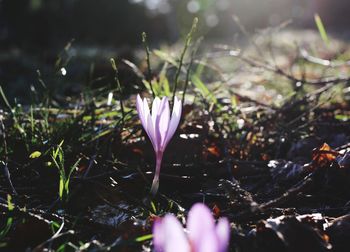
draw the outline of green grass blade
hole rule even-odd
[[[154,55],[161,59],[162,60],[169,63],[174,66],[177,66],[177,63],[175,59],[169,54],[163,51],[159,50],[153,50]]]
[[[326,45],[329,45],[329,40],[326,30],[320,17],[317,13],[314,16],[315,22],[319,32],[322,39]]]
[[[1,240],[7,235],[10,230],[11,227],[13,223],[13,219],[11,216],[9,219],[8,217],[5,227],[1,230],[0,231],[0,240]]]
[[[62,177],[60,177],[59,188],[59,196],[61,200],[63,199],[64,195],[63,196],[64,192],[64,189],[65,185],[63,184],[65,184]]]
[[[135,239],[136,242],[141,242],[149,240],[153,238],[153,235],[151,234],[146,234],[148,235],[141,236]]]
[[[39,151],[36,151],[32,152],[29,156],[30,159],[34,159],[38,158],[43,154]]]
[[[1,86],[0,87],[0,94],[3,100],[8,108],[11,112],[12,113],[13,111],[11,106]]]
[[[215,96],[206,86],[202,81],[197,75],[193,75],[191,79],[194,85],[199,91],[202,95],[203,97],[207,98],[214,103],[217,104],[217,100]]]
[[[8,194],[7,197],[8,210],[11,211],[13,211],[14,207],[14,204],[12,202],[12,198],[10,194]]]

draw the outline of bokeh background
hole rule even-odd
[[[142,47],[141,34],[144,30],[148,35],[149,42],[152,48],[156,48],[163,44],[171,45],[177,42],[188,32],[194,17],[199,17],[199,34],[204,35],[207,42],[222,41],[229,44],[239,31],[239,27],[233,20],[232,15],[239,17],[241,23],[251,32],[271,26],[276,26],[291,19],[288,29],[316,29],[314,22],[314,14],[319,13],[329,33],[344,39],[349,38],[350,0],[236,0],[97,0],[0,0],[0,83],[11,99],[16,97],[20,100],[28,96],[28,88],[37,81],[37,68],[45,75],[50,75],[51,67],[57,62],[57,57],[70,40],[74,39],[74,50],[69,51],[71,55],[62,55],[70,59],[79,56],[81,61],[68,69],[69,73],[76,77],[64,81],[72,86],[71,91],[76,88],[78,80],[86,79],[86,74],[90,68],[91,62],[103,61],[102,67],[110,67],[107,59],[111,57],[126,58],[134,62],[134,49]]]
[[[350,21],[350,2],[346,0],[267,0],[261,1],[251,0],[117,0],[1,0],[0,4],[0,40],[3,48],[17,46],[22,48],[41,49],[59,46],[72,38],[76,39],[79,43],[111,46],[138,45],[140,41],[140,33],[144,31],[148,32],[153,42],[165,41],[170,42],[176,42],[190,25],[194,16],[198,16],[201,21],[202,32],[206,33],[208,37],[229,39],[237,29],[232,19],[232,15],[237,15],[245,26],[252,29],[257,29],[277,25],[285,20],[292,19],[292,26],[300,28],[313,28],[313,13],[319,13],[323,20],[332,31],[337,32],[341,35],[347,35],[347,26]]]

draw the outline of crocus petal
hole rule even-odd
[[[183,228],[179,221],[172,215],[168,214],[162,219],[160,224],[155,224],[153,231],[153,239],[156,252],[190,252],[190,246],[188,241],[183,230]]]
[[[172,114],[170,121],[168,130],[166,136],[164,140],[163,146],[167,146],[170,140],[173,136],[177,128],[181,118],[182,106],[182,105],[181,101],[176,98],[178,97],[175,97]]]
[[[168,103],[168,101],[166,97],[163,97],[161,101],[159,103],[158,107],[155,112],[157,112],[157,113],[155,117],[154,127],[155,129],[155,140],[157,144],[158,148],[158,150],[163,151],[161,147],[162,137],[160,125],[160,122],[161,118],[163,115],[166,103]],[[167,125],[165,130],[167,130]],[[153,120],[153,117],[152,118]]]
[[[219,248],[218,252],[223,252],[227,251],[230,239],[230,224],[227,218],[220,218],[217,224],[216,229],[216,235],[218,240]]]
[[[152,119],[150,115],[148,115],[147,118],[147,129],[146,131],[150,139],[153,146],[155,152],[159,151],[158,150],[158,146],[156,140],[156,136],[154,135],[156,135],[154,126],[152,122]]]
[[[139,94],[137,96],[136,106],[140,120],[144,128],[146,127],[144,126],[147,126],[145,122],[145,119],[143,106],[143,102]]]
[[[143,110],[143,114],[146,124],[145,130],[148,131],[149,129],[149,122],[148,124],[149,119],[151,116],[147,101],[147,100],[145,97],[143,100],[143,106],[142,104]]]
[[[213,217],[209,209],[206,205],[197,202],[191,209],[188,215],[187,228],[189,232],[189,239],[187,239],[180,222],[172,215],[168,214],[162,219],[156,221],[153,227],[153,243],[156,252],[226,252],[228,248],[230,236],[230,224],[227,218],[220,218],[216,226]]]
[[[146,99],[142,100],[140,96],[141,95],[137,95],[137,100],[136,105],[139,117],[142,125],[146,132],[149,137],[150,138],[151,138],[150,136],[148,127],[148,123],[147,123],[149,115],[149,111],[147,101]],[[151,140],[152,142],[152,139]]]
[[[166,146],[164,144],[166,139],[167,133],[169,129],[170,115],[170,111],[168,99],[165,96],[162,101],[160,112],[157,123],[157,127],[159,130],[159,134],[160,138],[159,145],[161,150],[164,151]]]
[[[156,123],[156,119],[159,113],[160,106],[161,104],[161,100],[157,97],[156,97],[153,102],[152,105],[152,121],[154,126]]]
[[[217,238],[214,230],[203,230],[203,233],[199,240],[194,244],[194,251],[197,252],[220,252],[220,246],[219,242]]]
[[[166,238],[163,231],[163,220],[161,219],[157,219],[154,224],[152,234],[153,232],[153,244],[156,252],[163,252],[163,248],[166,240]]]
[[[142,111],[141,113],[143,117],[144,122],[145,122],[143,126],[144,126],[144,128],[148,135],[149,128],[148,130],[148,117],[150,117],[150,113],[148,105],[146,98],[145,97],[142,101],[142,105],[141,109]]]
[[[152,123],[152,119],[150,113],[150,112],[146,98],[144,98],[142,104],[142,108],[140,108],[140,111],[142,111],[140,114],[140,119],[142,115],[142,117],[144,122],[141,121],[146,132],[152,144],[155,151],[157,151],[157,146],[155,142],[155,136],[154,127]]]
[[[195,248],[200,246],[201,241],[202,243],[202,238],[206,233],[211,232],[215,232],[215,225],[213,217],[209,209],[206,205],[200,203],[196,203],[190,210],[188,215],[187,228],[189,232],[189,237],[191,242]]]

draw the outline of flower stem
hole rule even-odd
[[[194,18],[192,26],[190,32],[187,34],[185,44],[182,52],[180,58],[179,64],[175,75],[173,93],[172,100],[172,104],[174,104],[175,97],[177,89],[179,77],[181,72],[184,59],[186,52],[188,48],[191,44],[191,42],[193,35],[197,28],[198,20],[197,16],[196,18]]]
[[[163,152],[157,152],[156,155],[156,166],[155,175],[152,184],[151,191],[150,191],[153,196],[155,196],[158,190],[159,186],[159,182],[160,170],[163,156]]]

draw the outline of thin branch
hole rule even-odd
[[[8,149],[7,145],[5,127],[2,119],[0,116],[0,129],[2,132],[3,139],[4,157],[3,165],[4,167],[4,174],[11,188],[12,192],[14,195],[18,195],[14,187],[12,182],[10,173],[8,167]]]
[[[199,18],[195,18],[193,21],[193,23],[191,29],[186,38],[186,40],[185,45],[180,57],[179,65],[177,71],[175,75],[174,83],[174,87],[172,100],[172,104],[174,104],[175,97],[177,89],[178,84],[178,80],[180,75],[184,59],[186,52],[191,43],[192,37],[197,27],[198,19]]]
[[[147,40],[147,35],[144,31],[142,34],[142,40],[146,53],[146,58],[148,71],[147,78],[146,78],[149,83],[151,90],[153,98],[155,98],[155,93],[153,89],[152,80],[152,70],[150,60],[150,52]]]

